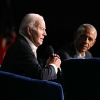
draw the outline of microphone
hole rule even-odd
[[[51,45],[47,47],[46,46],[46,51],[48,55],[52,58],[54,57],[54,50]]]
[[[48,55],[52,58],[54,57],[54,50],[51,45],[47,47],[46,46],[46,51]],[[59,68],[58,69],[61,73],[61,68]]]

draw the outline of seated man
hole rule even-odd
[[[19,35],[17,37],[15,41],[8,49],[6,53],[3,61],[1,66],[1,70],[7,71],[22,75],[38,79],[48,80],[52,80],[57,79],[57,73],[58,69],[60,66],[61,62],[60,57],[56,54],[55,53],[53,58],[48,57],[50,58],[48,59],[45,67],[40,66],[40,65],[37,59],[36,51],[39,46],[42,45],[43,41],[45,36],[47,36],[46,31],[46,27],[44,19],[41,15],[32,13],[28,14],[23,18],[23,19],[20,25],[19,31]]]
[[[82,24],[78,29],[74,36],[74,42],[70,43],[70,44],[63,47],[57,51],[57,53],[60,57],[62,61],[66,59],[77,58],[84,58],[82,59],[87,58],[91,58],[92,56],[92,55],[88,50],[95,44],[97,35],[97,31],[93,25],[89,24]]]

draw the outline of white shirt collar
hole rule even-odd
[[[33,52],[35,51],[33,50],[37,50],[37,48],[27,37],[20,33],[21,35],[25,37],[25,38],[29,44]]]
[[[85,58],[85,52],[82,57],[82,55],[81,55],[77,49],[76,48],[76,52],[77,58]]]
[[[75,50],[76,50],[76,56],[77,56],[77,58],[83,58],[84,59],[85,58],[85,53],[83,54],[83,56],[79,52],[76,47],[75,47]],[[75,46],[75,45],[74,45]]]

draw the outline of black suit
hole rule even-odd
[[[23,75],[34,78],[38,79],[51,80],[56,79],[57,77],[57,75],[56,75],[54,67],[50,65],[46,67],[41,67],[30,46],[26,40],[23,36],[19,34],[19,35],[13,44],[9,47],[4,59],[2,64],[1,69],[7,71],[15,73],[22,75]]]
[[[62,61],[66,59],[75,58],[76,58],[76,52],[75,48],[74,43],[70,43],[70,44],[63,47],[56,52],[60,57]],[[92,58],[92,54],[88,51],[86,51],[85,54],[85,58]]]

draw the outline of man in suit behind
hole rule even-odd
[[[79,58],[84,58],[82,59],[87,58],[91,58],[92,56],[92,55],[88,50],[95,44],[97,35],[97,31],[93,25],[89,24],[82,24],[78,29],[74,36],[74,42],[70,43],[70,44],[63,47],[58,50],[57,53],[60,57],[62,61],[66,59]]]
[[[48,80],[52,80],[57,79],[57,73],[58,69],[60,66],[61,62],[60,57],[56,54],[55,53],[53,58],[51,58],[49,57],[48,59],[45,67],[40,66],[40,65],[37,59],[36,55],[36,51],[39,46],[42,45],[44,37],[47,35],[45,30],[46,28],[45,22],[43,17],[42,16],[38,14],[30,13],[31,14],[27,14],[23,19],[20,25],[19,31],[19,35],[18,35],[16,40],[15,41],[8,49],[5,56],[1,66],[1,70],[7,71],[22,75],[38,79]]]

